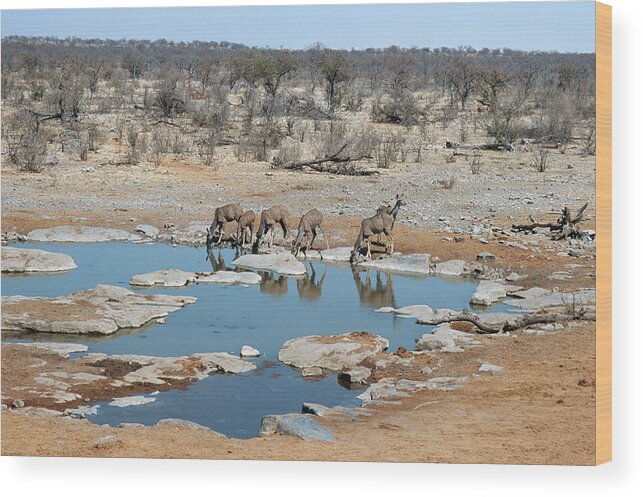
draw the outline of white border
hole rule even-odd
[[[643,444],[641,415],[643,411],[641,357],[643,345],[640,315],[641,248],[640,227],[643,156],[641,149],[642,94],[640,89],[643,76],[640,60],[643,37],[640,22],[643,9],[637,0],[612,0],[614,44],[614,121],[613,138],[614,160],[613,222],[614,242],[614,324],[613,328],[614,386],[614,462],[597,468],[570,467],[332,463],[286,463],[262,462],[124,460],[65,458],[0,458],[0,487],[4,492],[26,496],[89,495],[93,497],[123,495],[183,496],[248,494],[273,495],[326,495],[446,496],[461,495],[480,497],[485,495],[521,497],[559,495],[631,495],[643,489],[641,450]],[[349,2],[334,1],[258,0],[243,2],[189,0],[188,5],[235,5],[351,3],[420,3],[353,0]],[[178,0],[100,0],[92,2],[92,7],[177,6]],[[52,8],[51,2],[32,0],[5,0],[1,8]],[[54,7],[86,7],[87,2],[59,0]]]

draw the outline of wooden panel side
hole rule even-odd
[[[596,348],[596,464],[601,464],[612,460],[612,272],[612,87],[612,6],[596,2],[596,192],[597,269],[596,273],[597,293]]]

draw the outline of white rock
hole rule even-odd
[[[216,352],[214,353],[199,353],[192,356],[201,360],[207,367],[206,373],[216,372],[236,374],[256,369],[256,365],[250,362],[242,360],[228,353]]]
[[[493,372],[491,373],[499,372],[503,371],[503,368],[499,366],[489,363],[482,363],[479,369],[480,372]]]
[[[195,302],[196,298],[166,295],[137,295],[129,289],[107,285],[97,285],[94,289],[73,293],[68,296],[58,297],[32,297],[16,296],[2,297],[2,329],[16,331],[32,331],[73,334],[111,334],[122,328],[137,328],[152,320],[165,317],[169,312],[173,312],[187,304]]]
[[[160,232],[160,230],[154,226],[145,224],[139,224],[135,229],[136,232],[139,232],[150,238],[156,238]]]
[[[2,272],[57,272],[70,270],[77,267],[73,259],[67,254],[51,252],[35,249],[28,249],[9,247],[2,247],[1,252]]]
[[[508,292],[519,291],[521,287],[503,284],[496,281],[483,280],[479,284],[469,302],[473,305],[481,305],[488,306],[506,297]]]
[[[284,275],[303,275],[307,272],[305,266],[299,261],[289,252],[282,252],[271,254],[250,254],[242,255],[231,263],[237,265],[235,266],[256,270],[275,272]]]
[[[260,356],[260,351],[255,348],[252,347],[247,345],[242,345],[240,353],[240,357],[256,357]]]
[[[357,366],[343,371],[338,375],[338,380],[346,383],[353,384],[365,384],[371,375],[371,370],[365,367],[361,367]]]
[[[155,401],[157,399],[154,397],[147,397],[140,395],[131,396],[118,398],[113,399],[109,404],[110,406],[117,407],[127,407],[147,404]]]
[[[306,336],[288,340],[279,351],[279,359],[286,364],[299,368],[318,367],[338,371],[356,366],[367,357],[386,350],[389,344],[388,340],[379,336],[364,332],[354,332],[339,335],[325,336]]]
[[[311,259],[322,259],[327,262],[329,261],[336,262],[349,262],[352,250],[352,247],[338,247],[325,250],[311,250],[306,254],[306,258]],[[305,258],[302,251],[298,255],[299,260]]]
[[[82,226],[58,226],[60,227],[46,228],[33,230],[27,234],[26,239],[31,241],[46,242],[77,242],[81,243],[96,242],[123,241],[141,239],[136,235],[132,235],[125,230],[110,228]]]
[[[463,260],[451,260],[444,262],[440,262],[435,264],[434,273],[439,276],[462,276],[468,273],[466,266],[466,262]]]
[[[160,270],[148,273],[137,275],[135,275],[131,278],[130,285],[135,286],[151,286],[158,285],[166,287],[181,287],[187,285],[196,275],[192,272],[187,272],[177,269],[168,269],[166,270]]]
[[[80,353],[85,352],[89,349],[86,345],[69,343],[47,342],[20,343],[18,342],[13,344],[15,345],[38,349],[57,354],[66,357],[73,353]]]
[[[372,260],[359,263],[359,267],[372,268],[394,272],[404,273],[425,274],[430,274],[432,270],[431,258],[430,254],[410,254],[408,255],[395,254],[376,260]]]
[[[323,376],[323,371],[321,368],[317,367],[309,367],[307,368],[302,368],[301,373],[302,377],[316,377]]]

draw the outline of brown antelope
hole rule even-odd
[[[237,245],[243,247],[244,244],[248,243],[252,243],[253,235],[253,230],[255,218],[255,215],[253,211],[247,211],[238,219],[237,236],[236,241]]]
[[[261,213],[260,224],[256,234],[256,239],[253,248],[253,252],[257,252],[262,243],[263,238],[268,234],[270,234],[268,242],[270,248],[274,238],[275,225],[280,225],[283,231],[283,238],[285,240],[289,232],[287,222],[288,212],[286,208],[282,206],[277,205],[265,210]]]
[[[225,223],[229,222],[238,221],[244,212],[242,207],[238,204],[229,204],[216,208],[213,222],[207,232],[207,245],[210,245],[217,235],[218,237],[216,245],[220,244],[223,237]]]
[[[299,254],[300,250],[303,250],[305,258],[307,257],[307,251],[311,248],[319,231],[325,238],[327,251],[329,247],[328,240],[322,228],[323,215],[316,209],[312,209],[302,216],[298,228],[297,236],[293,244],[292,252],[295,257]],[[306,243],[303,244],[305,237]]]
[[[387,237],[389,241],[388,252],[393,254],[394,244],[394,239],[392,233],[395,221],[401,207],[405,204],[403,200],[403,194],[397,195],[395,204],[391,210],[387,212],[386,206],[380,207],[375,215],[362,221],[359,234],[357,240],[351,253],[351,262],[354,262],[364,243],[366,243],[367,249],[367,257],[371,258],[370,236],[384,233]]]

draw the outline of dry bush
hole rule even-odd
[[[372,128],[367,126],[358,128],[350,127],[345,123],[341,122],[331,122],[328,128],[318,134],[317,141],[315,148],[315,157],[319,158],[333,156],[337,155],[344,158],[370,158],[377,146],[379,138]]]
[[[240,161],[245,162],[254,160],[261,161],[268,161],[271,149],[279,147],[282,138],[282,134],[279,127],[276,123],[267,121],[262,123],[256,123],[253,125],[245,128],[244,132],[241,134],[237,148],[236,155]]]
[[[548,162],[549,150],[543,146],[540,146],[534,153],[533,159],[531,163],[532,167],[537,171],[542,173],[546,171],[548,167]]]
[[[475,155],[471,157],[469,163],[471,171],[473,175],[477,175],[480,174],[481,170],[481,159],[480,155]]]
[[[445,179],[439,180],[438,182],[442,187],[443,188],[449,190],[453,189],[457,181],[455,176],[451,174],[451,176]]]
[[[151,155],[152,162],[157,166],[161,165],[164,155],[170,152],[172,148],[172,141],[170,135],[166,132],[162,130],[154,130],[151,136],[150,147],[149,151]]]
[[[407,126],[410,126],[418,123],[421,114],[415,96],[409,91],[401,91],[391,95],[387,94],[378,96],[374,102],[371,111],[371,117],[374,122],[381,123],[399,124]]]
[[[171,150],[174,155],[179,156],[189,154],[190,150],[190,144],[188,140],[179,132],[178,132],[173,135],[171,143]]]
[[[215,131],[208,131],[201,136],[197,143],[199,156],[207,166],[213,166],[216,149],[220,144],[220,134]],[[218,163],[215,169],[218,169]]]
[[[276,154],[274,162],[280,164],[285,164],[302,160],[303,156],[302,146],[301,143],[295,140],[286,138],[288,139],[283,140]]]
[[[596,151],[596,142],[595,131],[592,127],[586,134],[584,138],[583,153],[585,155],[595,156]]]
[[[10,161],[19,167],[21,170],[31,172],[41,172],[47,149],[47,139],[40,127],[40,123],[37,116],[25,110],[19,112],[10,119],[5,119],[2,128],[2,134],[7,147],[8,156]]]
[[[178,85],[179,77],[178,73],[170,72],[158,84],[156,90],[154,102],[161,112],[164,117],[171,117],[183,113],[186,109],[186,99]]]
[[[126,138],[129,148],[128,150],[127,161],[128,164],[137,164],[140,160],[141,143],[140,139],[140,135],[138,131],[133,126],[129,126],[125,131]]]
[[[104,140],[104,136],[97,124],[91,124],[87,125],[87,130],[86,132],[88,149],[91,151],[97,151],[102,144]]]
[[[377,141],[375,149],[375,155],[377,162],[378,168],[390,168],[394,162],[404,162],[406,158],[406,151],[405,147],[406,139],[401,133],[397,133],[391,135],[380,137]]]

